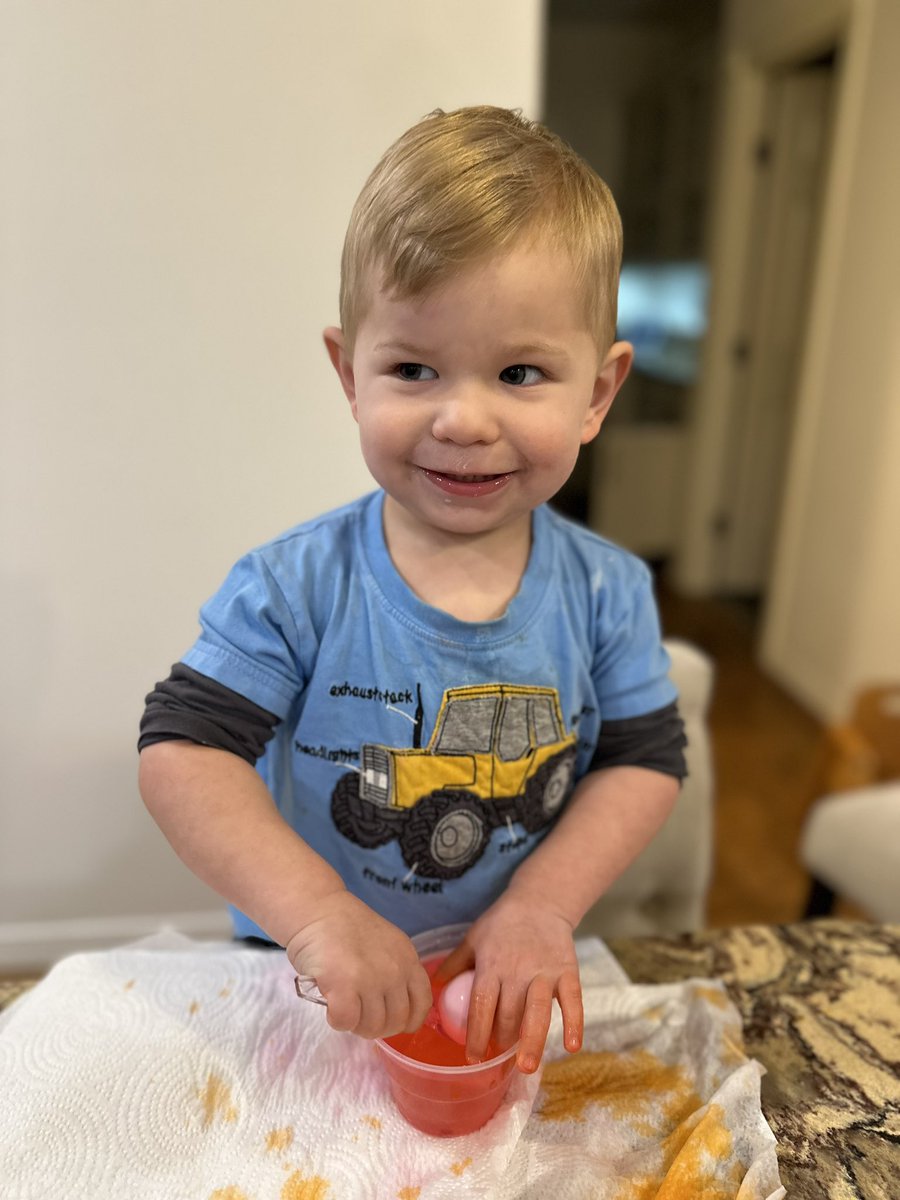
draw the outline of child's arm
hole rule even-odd
[[[646,846],[670,813],[680,788],[676,777],[632,765],[594,770],[580,781],[554,828],[515,873],[506,891],[470,928],[463,943],[442,966],[440,975],[447,977],[475,964],[476,974],[470,1007],[466,1051],[473,1060],[483,1057],[493,1028],[502,1045],[521,1039],[516,1061],[521,1071],[532,1072],[539,1065],[550,1022],[552,1001],[556,995],[562,1011],[565,1049],[574,1052],[580,1048],[583,1035],[583,1010],[573,931],[587,911]]]
[[[140,760],[140,789],[147,807],[182,861],[200,878],[251,917],[272,939],[285,947],[296,972],[314,977],[328,1002],[328,1022],[334,1028],[373,1038],[418,1029],[426,1016],[432,1000],[429,981],[408,936],[347,891],[338,873],[284,822],[262,780],[250,764],[230,752],[173,739],[144,747]]]

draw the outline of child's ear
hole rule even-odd
[[[338,327],[328,327],[323,332],[323,338],[329,358],[339,378],[350,405],[355,420],[357,416],[355,381],[351,356],[347,352],[343,331]]]
[[[634,354],[632,346],[626,342],[615,342],[610,348],[595,381],[591,402],[585,419],[581,440],[582,445],[590,442],[598,433],[615,397],[628,375],[632,365]]]

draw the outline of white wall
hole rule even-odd
[[[0,16],[2,159],[0,518],[2,533],[2,686],[0,732],[0,964],[37,962],[77,943],[128,936],[169,913],[198,933],[215,927],[221,903],[181,867],[144,811],[137,794],[135,737],[144,694],[194,639],[197,609],[242,550],[302,519],[369,488],[351,421],[321,346],[320,329],[336,320],[339,248],[352,201],[375,160],[394,137],[433,107],[489,101],[538,113],[542,21],[540,0],[454,0],[453,4],[352,0],[315,4],[289,0],[146,0],[138,5],[99,0],[7,0]]]

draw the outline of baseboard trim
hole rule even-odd
[[[44,972],[62,957],[79,952],[109,949],[167,929],[172,929],[198,940],[230,939],[232,932],[229,916],[223,909],[185,912],[136,914],[105,917],[83,917],[49,921],[31,921],[0,923],[0,972],[21,974],[32,971]]]

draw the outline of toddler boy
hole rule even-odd
[[[317,979],[333,1027],[373,1038],[419,1028],[431,1004],[430,984],[409,939],[422,929],[472,922],[443,973],[475,967],[466,1054],[480,1059],[492,1035],[503,1046],[519,1038],[518,1066],[532,1072],[540,1062],[555,996],[561,1008],[567,1050],[580,1048],[584,1021],[572,932],[587,910],[652,838],[673,805],[684,769],[682,733],[647,569],[634,557],[546,507],[574,467],[579,448],[596,436],[632,361],[631,347],[614,339],[621,227],[610,191],[584,162],[551,132],[505,109],[480,107],[431,114],[398,139],[374,170],[353,209],[341,262],[340,327],[325,330],[325,344],[359,427],[363,455],[379,490],[298,527],[242,558],[201,613],[201,637],[148,699],[141,735],[141,790],[147,806],[184,862],[231,902],[236,934],[284,945],[296,972]]]

